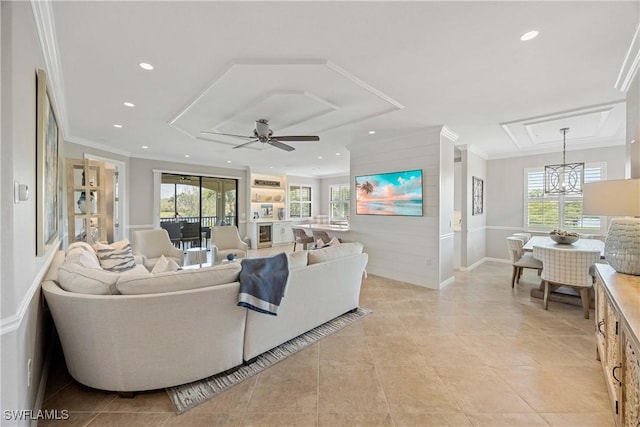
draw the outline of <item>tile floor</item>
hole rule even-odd
[[[477,426],[614,426],[601,368],[595,357],[594,320],[584,320],[581,307],[551,302],[548,312],[543,310],[540,300],[530,298],[528,291],[539,283],[534,271],[524,273],[521,283],[513,291],[510,286],[511,267],[506,264],[488,262],[470,272],[457,272],[455,283],[438,292],[371,275],[362,283],[361,305],[374,310],[371,315],[293,356],[213,399],[181,415],[176,415],[164,390],[140,393],[132,399],[119,398],[116,394],[87,388],[70,379],[60,355],[52,362],[43,409],[67,409],[72,417],[64,422],[43,422],[39,425],[90,426]]]

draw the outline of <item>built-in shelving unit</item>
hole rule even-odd
[[[255,220],[282,220],[285,218],[286,196],[286,179],[282,176],[276,176],[253,174],[251,178],[251,218]]]
[[[110,191],[111,184],[105,178],[105,167],[103,162],[85,159],[67,159],[66,169],[67,177],[67,204],[68,226],[68,237],[69,243],[80,241],[91,243],[107,240],[107,206],[106,201],[107,195]]]
[[[286,177],[261,174],[252,174],[250,184],[250,211],[249,216],[251,220],[246,229],[251,240],[253,249],[275,245],[287,244],[293,241],[290,221],[286,221],[286,210],[287,196]]]

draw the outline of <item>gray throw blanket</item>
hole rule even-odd
[[[242,269],[239,275],[240,288],[238,300],[238,305],[258,312],[277,316],[277,312],[281,301],[284,296],[286,286],[289,273],[288,264],[288,258],[285,252],[270,257],[260,258],[243,259],[241,263]]]

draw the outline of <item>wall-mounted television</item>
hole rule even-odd
[[[423,216],[423,198],[422,169],[404,171],[356,176],[356,214],[363,215],[415,216]]]

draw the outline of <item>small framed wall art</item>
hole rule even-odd
[[[484,187],[482,179],[474,176],[472,179],[472,215],[478,215],[483,214],[483,199]]]

